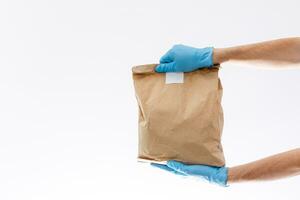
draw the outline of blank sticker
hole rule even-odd
[[[179,83],[184,83],[184,73],[182,72],[169,72],[167,73],[166,74],[166,84]]]

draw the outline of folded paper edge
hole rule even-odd
[[[132,70],[133,74],[142,74],[155,73],[155,67],[159,64],[146,64],[144,65],[140,65],[132,67]]]
[[[143,65],[140,65],[132,67],[132,73],[135,74],[149,74],[156,73],[155,70],[155,69],[158,64],[147,64]],[[213,70],[211,71],[219,70],[220,66],[219,64],[216,64],[214,65],[210,68],[202,68],[198,70],[204,71],[208,71]],[[192,72],[187,72],[190,73]],[[197,69],[196,71],[198,71]]]

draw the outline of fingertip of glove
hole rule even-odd
[[[160,73],[164,72],[161,65],[157,65],[155,68],[155,72]]]
[[[175,72],[175,68],[174,66],[175,62],[172,62],[168,63],[162,63],[156,66],[155,71],[159,73],[174,72]]]
[[[154,163],[150,163],[150,165],[157,168],[164,169],[168,168],[168,166],[163,164]]]
[[[174,160],[170,160],[167,162],[167,166],[173,169],[177,170],[178,169],[183,169],[181,168],[185,165],[182,163]]]
[[[160,164],[154,163],[150,163],[151,166],[158,167],[160,166]]]
[[[173,169],[168,167],[168,166],[163,164],[151,163],[151,167],[152,165],[153,167],[161,169],[167,171],[174,173],[176,173]]]

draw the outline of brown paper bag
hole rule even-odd
[[[160,161],[175,160],[191,164],[203,164],[215,166],[223,166],[225,163],[221,142],[221,137],[223,125],[223,113],[221,105],[222,91],[221,83],[218,77],[218,73],[219,65],[207,70],[207,68],[186,73],[155,73],[155,64],[137,66],[132,68],[135,91],[139,109],[139,122],[138,126],[139,138],[138,158],[155,162]],[[175,81],[180,83],[173,83],[175,75]]]

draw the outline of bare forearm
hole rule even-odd
[[[229,61],[233,61],[254,62],[258,63],[269,64],[273,66],[283,66],[286,64],[300,64],[300,37],[295,37],[293,38],[289,38],[274,40],[252,44],[238,46],[234,47],[222,48],[215,48],[214,50],[213,57],[214,63],[223,63]]]
[[[296,175],[300,175],[300,148],[285,152],[246,164],[228,168],[228,184],[232,183],[248,181],[261,180],[270,180],[282,178]]]

